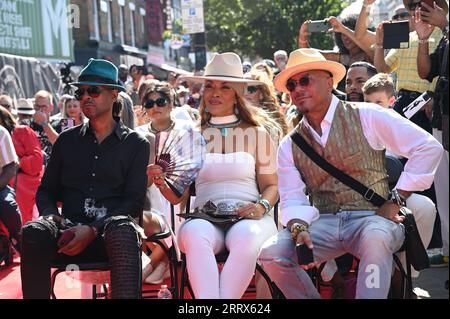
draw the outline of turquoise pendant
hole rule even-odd
[[[221,128],[220,131],[221,131],[221,135],[224,137],[226,137],[228,135],[228,131],[227,128]]]

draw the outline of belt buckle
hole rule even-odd
[[[371,201],[375,193],[376,192],[372,189],[368,188],[364,195],[364,198],[369,201]],[[371,197],[368,197],[369,196]]]

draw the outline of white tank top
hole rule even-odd
[[[256,202],[260,197],[256,180],[256,165],[254,157],[245,151],[225,154],[217,153],[210,153],[206,154],[204,163],[195,182],[196,188],[196,197],[194,207],[202,207],[209,199],[216,205],[221,202],[225,202],[231,204]]]

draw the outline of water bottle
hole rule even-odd
[[[167,287],[167,285],[162,285],[160,290],[159,291],[157,295],[158,299],[172,299],[172,295],[170,291]]]

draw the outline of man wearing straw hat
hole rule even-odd
[[[146,190],[146,171],[149,155],[149,145],[145,138],[114,120],[112,109],[120,91],[125,91],[118,83],[118,70],[110,61],[91,59],[88,64],[81,72],[77,83],[71,84],[78,87],[75,96],[80,102],[83,111],[89,122],[65,131],[56,140],[49,163],[36,196],[36,201],[41,218],[23,227],[23,243],[21,269],[23,298],[50,298],[50,262],[77,264],[85,262],[109,262],[111,270],[111,298],[139,298],[141,294],[141,281],[140,236],[135,220],[142,212]],[[62,202],[62,211],[59,215],[57,202]]]
[[[286,68],[273,80],[277,90],[290,94],[293,102],[304,117],[295,130],[319,155],[337,168],[365,185],[385,199],[392,198],[379,207],[317,166],[293,141],[294,133],[284,138],[279,147],[278,162],[279,191],[281,198],[281,221],[287,227],[264,244],[259,259],[265,269],[287,298],[318,298],[319,294],[305,271],[349,252],[360,260],[356,293],[356,298],[387,298],[392,271],[393,255],[402,245],[404,238],[404,229],[400,223],[404,217],[398,215],[401,203],[414,191],[422,191],[430,186],[442,154],[442,146],[429,134],[394,112],[390,112],[374,104],[341,102],[332,93],[333,88],[345,75],[345,68],[339,63],[328,61],[315,49],[299,49],[291,53]],[[410,159],[393,192],[389,195],[386,172],[384,166],[385,149]],[[299,267],[298,262],[295,245],[304,245],[313,250],[313,260]]]

